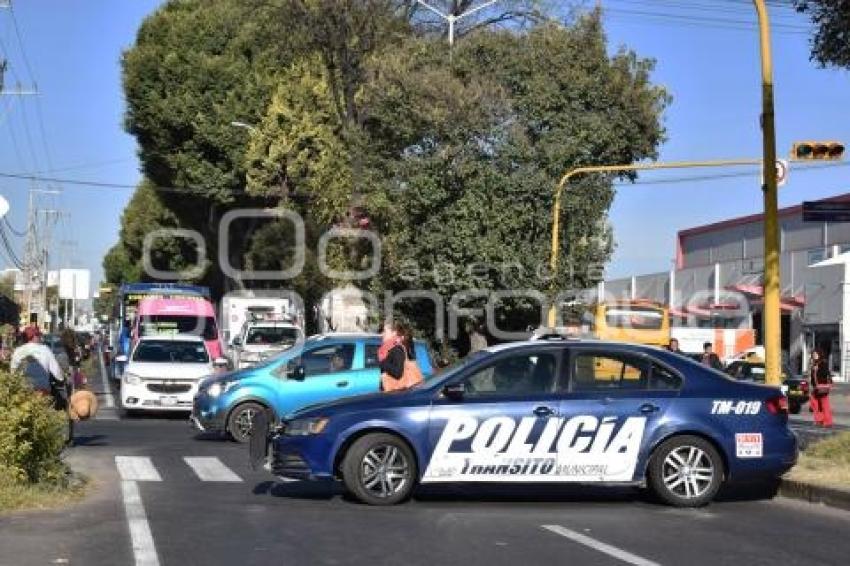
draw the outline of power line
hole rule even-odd
[[[8,216],[5,216],[3,219],[6,226],[11,230],[13,234],[19,237],[23,237],[27,235],[25,230],[21,230],[21,231],[15,229],[9,220]]]

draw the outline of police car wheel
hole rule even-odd
[[[251,402],[247,402],[239,405],[232,410],[228,419],[227,430],[231,437],[236,441],[240,443],[246,443],[250,440],[253,427],[253,421],[256,414],[260,412],[267,411],[266,407],[258,403]]]
[[[352,495],[362,502],[371,505],[391,505],[404,501],[410,496],[417,477],[417,469],[415,459],[412,452],[405,442],[395,435],[383,433],[373,433],[356,440],[345,454],[342,465],[342,473],[345,486]]]
[[[678,436],[665,441],[654,453],[650,464],[649,477],[652,488],[659,498],[668,504],[678,507],[697,507],[705,505],[713,499],[722,484],[723,476],[723,465],[719,453],[709,442],[699,437],[691,436]]]

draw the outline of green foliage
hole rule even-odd
[[[209,255],[217,255],[216,223],[227,210],[243,206],[281,206],[303,213],[311,227],[310,247],[327,228],[348,223],[354,210],[364,210],[382,237],[382,272],[363,285],[376,292],[413,288],[437,291],[445,300],[462,290],[549,289],[547,266],[554,187],[566,169],[580,165],[624,163],[653,158],[665,134],[660,117],[669,99],[663,88],[651,84],[652,63],[625,49],[610,57],[599,14],[594,12],[566,27],[541,23],[544,1],[508,0],[465,21],[450,57],[441,28],[412,0],[172,0],[147,19],[123,61],[128,130],[138,139],[145,174],[154,185],[176,188],[172,191],[139,190],[122,220],[121,242],[103,261],[108,280],[114,284],[140,276],[140,251],[144,233],[157,226],[194,228],[206,235]],[[563,209],[563,268],[554,279],[557,289],[595,285],[613,248],[605,216],[614,194],[611,177],[585,176],[569,187]],[[232,263],[258,269],[288,265],[292,254],[291,229],[281,222],[252,222],[235,229]],[[165,270],[193,263],[192,250],[166,239],[156,251]],[[334,266],[359,269],[365,260],[364,246],[336,243],[330,253]],[[308,252],[308,273],[288,284],[308,294],[335,284],[318,276],[313,256]],[[517,300],[499,309],[499,316],[521,326],[532,319],[532,305]],[[433,329],[434,319],[417,306],[408,315],[424,329]],[[442,6],[456,15],[472,8],[469,0],[451,0]],[[221,271],[208,268],[203,282],[215,286]],[[249,131],[230,125],[235,119],[253,125]],[[493,25],[510,20],[510,31],[497,30]]]
[[[64,414],[53,410],[51,400],[35,393],[22,375],[0,370],[0,476],[9,482],[22,484],[35,483],[57,484],[66,478],[67,470],[59,457],[64,445],[64,424],[67,418]]]
[[[159,229],[178,229],[181,225],[177,213],[166,207],[162,201],[160,192],[148,181],[144,180],[138,187],[121,217],[120,240],[105,256],[103,264],[106,281],[111,284],[118,285],[122,283],[149,280],[149,275],[145,273],[143,258],[145,239],[152,232]],[[183,238],[158,237],[151,242],[149,259],[153,267],[160,270],[180,271],[195,263],[196,253],[192,243]]]
[[[333,95],[318,56],[298,62],[285,72],[258,130],[252,136],[247,155],[248,167],[248,189],[252,194],[276,197],[289,204],[295,199],[308,198],[320,221],[327,226],[347,212],[352,190],[351,156],[345,144],[341,119],[334,107]]]
[[[798,11],[808,13],[816,27],[815,34],[812,41],[812,58],[824,66],[832,66],[844,68],[850,68],[850,42],[848,38],[850,34],[850,0],[794,0]]]
[[[624,50],[609,58],[598,14],[590,14],[571,28],[542,25],[525,34],[501,32],[473,34],[456,47],[452,64],[447,67],[439,44],[415,39],[376,63],[376,80],[366,89],[368,146],[373,148],[371,179],[377,189],[369,196],[369,207],[384,236],[385,270],[378,285],[393,289],[434,289],[445,298],[468,289],[547,289],[553,195],[558,179],[569,168],[581,165],[624,163],[654,157],[665,132],[659,118],[668,100],[666,92],[648,81],[652,63]],[[583,177],[568,189],[563,210],[564,268],[557,274],[556,288],[583,288],[596,283],[613,248],[605,219],[613,194],[610,177]],[[501,305],[500,315],[520,327],[535,319],[530,301]]]

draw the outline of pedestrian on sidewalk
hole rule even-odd
[[[405,325],[400,323],[387,321],[383,327],[382,344],[378,350],[378,358],[381,374],[381,381],[380,385],[381,391],[387,392],[408,388],[422,381],[422,375],[416,362],[414,341],[411,330]]]
[[[810,409],[814,415],[814,421],[817,426],[828,427],[833,427],[833,417],[829,397],[832,385],[832,380],[827,363],[823,358],[822,353],[818,350],[814,350],[812,353],[810,368]]]

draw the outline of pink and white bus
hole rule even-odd
[[[158,298],[142,299],[139,303],[133,327],[133,345],[143,336],[187,334],[199,336],[204,340],[211,360],[223,358],[223,349],[221,344],[213,305],[204,297],[183,297],[179,298]]]

